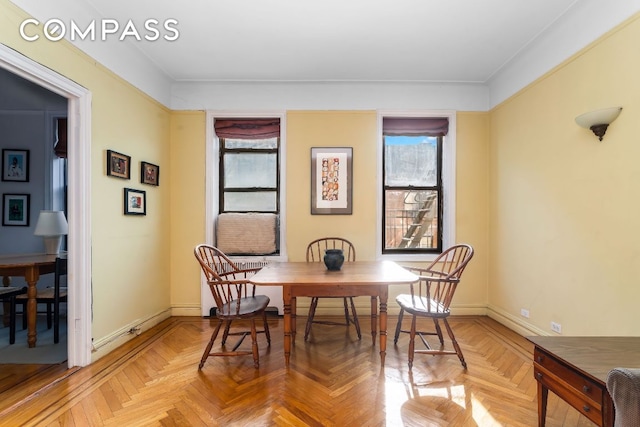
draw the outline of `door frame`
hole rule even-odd
[[[91,363],[91,234],[91,92],[60,74],[36,62],[3,44],[0,44],[0,67],[68,99],[68,201],[69,227],[68,244],[69,260],[67,316],[68,330],[68,367],[85,366]]]

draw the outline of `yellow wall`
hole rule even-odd
[[[194,112],[173,112],[171,120],[171,153],[172,181],[166,183],[170,185],[172,201],[170,213],[172,221],[171,232],[171,306],[173,315],[201,315],[200,269],[193,254],[193,246],[206,241],[205,224],[205,177],[206,167],[205,124],[206,118],[204,112],[196,111]]]
[[[491,113],[490,186],[491,250],[490,255],[489,302],[495,316],[521,323],[520,308],[530,309],[529,327],[539,333],[550,333],[550,321],[561,322],[563,335],[636,335],[640,333],[637,303],[640,299],[639,273],[640,257],[638,214],[640,207],[640,124],[639,118],[640,68],[640,19],[636,16],[498,107]],[[623,111],[601,142],[589,131],[577,126],[573,119],[585,111],[622,105]]]
[[[287,115],[287,157],[286,161],[287,207],[287,246],[290,261],[305,261],[307,244],[314,239],[330,235],[343,237],[354,243],[358,260],[375,260],[376,228],[376,169],[377,117],[376,112],[368,111],[289,111]],[[310,210],[311,173],[310,166],[310,155],[311,147],[353,147],[353,215],[311,215]]]
[[[169,130],[170,112],[66,42],[51,42],[42,37],[37,42],[26,42],[20,38],[17,29],[28,16],[7,0],[0,0],[0,42],[87,88],[92,94],[91,150],[92,236],[92,283],[81,284],[93,290],[93,310],[92,335],[95,343],[104,340],[121,329],[147,319],[168,309],[170,303],[169,260],[170,235],[166,232],[170,227],[169,206],[170,184]],[[132,157],[131,180],[124,180],[106,176],[106,149],[116,150]],[[123,187],[128,187],[145,190],[147,197],[147,216],[123,216]],[[141,160],[160,165],[160,187],[142,185],[139,181]]]

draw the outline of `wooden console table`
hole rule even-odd
[[[606,381],[609,371],[617,367],[640,368],[640,337],[527,337],[534,345],[534,375],[538,385],[538,426],[545,427],[548,392],[550,390],[572,406],[598,426],[613,426],[615,413],[612,400],[606,388]]]

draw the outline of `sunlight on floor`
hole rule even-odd
[[[386,404],[386,426],[405,425],[405,416],[411,419],[424,417],[424,413],[419,412],[435,409],[445,400],[459,406],[461,412],[471,412],[471,417],[478,426],[500,426],[501,424],[493,418],[489,411],[484,407],[481,401],[466,391],[464,385],[453,385],[443,382],[426,383],[422,384],[393,382],[387,381],[385,386]],[[434,422],[443,421],[440,419],[433,419]]]

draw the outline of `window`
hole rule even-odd
[[[447,235],[453,224],[446,228],[451,208],[447,209],[446,201],[451,195],[445,181],[445,144],[449,141],[444,137],[448,134],[449,122],[448,117],[382,117],[382,124],[382,254],[408,254],[441,253],[445,244],[451,237]]]
[[[277,255],[279,251],[280,233],[278,223],[280,211],[280,157],[281,153],[280,138],[280,119],[261,118],[257,119],[225,118],[214,120],[214,127],[217,138],[217,182],[216,243],[220,249],[231,255]]]
[[[219,213],[236,212],[262,212],[277,213],[279,209],[278,171],[279,167],[279,137],[253,140],[220,138],[219,193]]]

